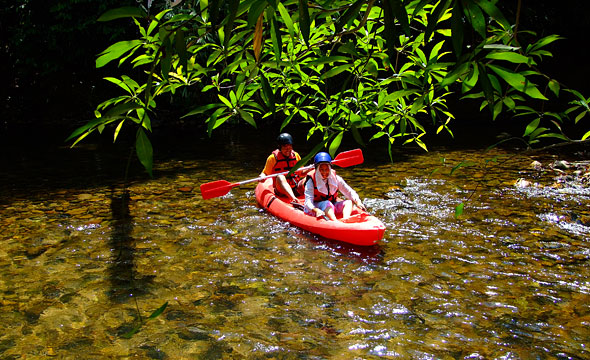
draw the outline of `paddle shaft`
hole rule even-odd
[[[360,149],[353,150],[341,153],[332,161],[332,165],[346,167],[351,165],[345,164],[340,165],[343,162],[354,162],[354,165],[361,164],[364,160],[360,151]],[[257,181],[265,180],[266,179],[288,174],[291,171],[286,171],[282,172],[242,181],[232,184],[237,186]],[[309,166],[302,167],[295,171],[295,172],[308,170],[314,168],[314,165],[307,165]]]
[[[201,194],[204,199],[208,199],[225,195],[233,188],[245,184],[257,181],[261,181],[266,179],[288,174],[291,171],[285,171],[283,172],[264,176],[235,183],[231,183],[224,180],[220,180],[203,184],[200,186]],[[342,167],[346,167],[361,164],[364,160],[362,152],[359,148],[341,153],[332,161],[332,164]],[[308,170],[314,167],[313,165],[308,165],[297,170],[297,171]]]
[[[291,171],[286,171],[282,172],[269,175],[263,176],[257,178],[246,180],[240,182],[234,183],[237,186],[257,181],[266,180],[264,179],[272,178],[276,177],[280,175],[285,175],[289,173]],[[315,166],[309,165],[304,167],[300,168],[296,171],[295,172],[311,169]]]

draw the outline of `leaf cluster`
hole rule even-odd
[[[358,0],[353,2],[340,0],[309,1],[301,0],[202,0],[185,5],[176,3],[153,16],[144,8],[128,7],[107,11],[99,21],[130,17],[138,28],[139,38],[115,43],[98,55],[95,66],[103,67],[116,62],[119,66],[126,63],[145,72],[142,80],[126,76],[105,78],[121,88],[122,95],[102,102],[96,109],[96,119],[75,131],[69,139],[77,142],[94,131],[102,132],[106,126],[113,124],[115,140],[125,124],[137,126],[136,148],[139,159],[151,175],[152,150],[148,135],[152,130],[149,115],[156,111],[156,98],[164,94],[174,95],[182,88],[190,88],[202,98],[213,99],[187,112],[185,116],[205,119],[208,133],[229,122],[243,121],[255,127],[266,119],[282,118],[281,131],[294,122],[308,124],[308,138],[317,133],[322,135],[321,145],[334,154],[347,132],[361,144],[378,139],[385,140],[390,156],[393,144],[414,144],[427,151],[424,136],[429,132],[453,134],[451,126],[456,114],[447,105],[448,96],[461,92],[463,99],[477,99],[493,118],[505,113],[526,120],[525,138],[531,146],[545,138],[569,140],[561,126],[573,115],[577,124],[588,112],[588,100],[575,90],[562,91],[558,81],[542,73],[537,65],[553,54],[547,49],[560,36],[554,35],[537,38],[531,33],[532,43],[520,43],[514,28],[496,5],[496,0]],[[573,96],[571,107],[561,112],[545,112],[542,107],[544,103],[564,93]]]

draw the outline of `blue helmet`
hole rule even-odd
[[[317,167],[321,163],[327,163],[331,165],[331,160],[332,162],[331,156],[326,152],[320,152],[314,156],[314,167]]]

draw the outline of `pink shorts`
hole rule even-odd
[[[334,204],[328,200],[324,200],[326,201],[314,202],[314,206],[320,209],[325,212],[330,206],[333,210],[334,208],[334,213],[337,215],[342,213],[344,207],[345,201],[339,201]],[[306,207],[305,212],[310,215],[314,215],[314,213],[308,209]]]

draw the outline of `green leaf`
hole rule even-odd
[[[125,121],[125,119],[124,119],[122,120],[121,120],[117,127],[116,127],[113,138],[113,142],[115,142]]]
[[[218,97],[229,109],[233,109],[234,107],[231,102],[227,98],[220,94],[218,94]]]
[[[309,46],[310,27],[311,23],[309,13],[308,4],[307,0],[299,0],[299,25],[301,33],[306,44]]]
[[[505,52],[495,51],[487,54],[485,57],[489,59],[502,60],[508,61],[512,63],[523,64],[535,64],[532,60],[526,56],[513,52]]]
[[[539,137],[540,137],[540,135],[544,133],[548,130],[549,130],[548,128],[540,127],[536,129],[530,134],[529,135],[529,142],[532,143],[536,142],[537,141],[532,141],[535,139]]]
[[[111,108],[106,112],[104,117],[110,117],[128,113],[129,111],[137,109],[142,107],[140,105],[134,102],[127,102],[125,103],[121,103]]]
[[[570,139],[562,134],[558,133],[546,133],[538,136],[538,138],[553,138],[558,139],[564,141],[570,141]]]
[[[552,34],[541,39],[536,42],[528,47],[527,48],[527,53],[529,53],[539,49],[553,42],[564,38],[558,35]]]
[[[548,83],[548,86],[551,91],[558,97],[559,97],[560,87],[560,83],[555,80],[551,79]]]
[[[224,27],[224,39],[223,44],[224,48],[227,48],[230,40],[231,36],[230,36],[232,32],[235,19],[239,8],[240,0],[228,0],[229,6],[229,12],[226,18],[227,21]]]
[[[212,131],[221,125],[228,119],[231,117],[231,114],[218,118],[221,115],[228,109],[225,108],[219,108],[215,111],[214,111],[207,121],[208,123],[208,136],[210,137],[212,133]]]
[[[461,4],[461,0],[455,0],[452,10],[451,25],[451,32],[452,36],[451,38],[455,55],[459,59],[462,53],[464,37],[463,14],[463,9]]]
[[[267,101],[267,105],[273,114],[276,110],[275,105],[275,95],[266,77],[263,72],[260,72],[260,77],[262,85],[262,89],[264,94]]]
[[[499,66],[488,64],[487,66],[492,70],[505,81],[510,85],[517,90],[525,93],[533,98],[538,99],[547,100],[547,98],[540,93],[535,84],[531,83],[529,80],[519,73],[515,73],[507,69],[503,68]]]
[[[116,43],[110,46],[100,54],[96,61],[96,68],[103,67],[111,61],[117,59],[129,51],[134,49],[142,44],[141,40],[135,39],[137,40],[121,41]]]
[[[477,66],[474,66],[471,72],[464,82],[465,86],[469,88],[470,89],[474,87],[477,83],[479,76],[479,70]]]
[[[455,207],[455,215],[454,215],[457,220],[463,213],[464,209],[464,203],[460,203],[459,205]]]
[[[195,115],[203,113],[211,109],[222,107],[224,105],[221,103],[210,103],[212,104],[207,104],[199,107],[192,110],[188,113],[182,116],[181,118],[184,118],[193,115]]]
[[[133,17],[146,17],[147,15],[145,11],[140,7],[122,7],[116,9],[108,10],[97,19],[97,21],[109,21],[120,18]]]
[[[389,4],[391,7],[392,13],[399,22],[406,35],[410,37],[410,28],[409,24],[408,15],[405,7],[401,0],[388,0]]]
[[[464,8],[464,12],[468,20],[471,24],[473,28],[482,38],[486,39],[486,25],[485,18],[479,6],[478,6],[472,1],[463,1]]]
[[[528,124],[523,135],[523,137],[525,137],[529,135],[538,128],[538,126],[540,122],[540,118],[536,118]]]
[[[574,123],[576,124],[584,117],[588,114],[588,111],[582,111],[581,113],[576,116]]]
[[[365,3],[365,0],[357,0],[350,6],[347,9],[338,20],[335,25],[335,33],[340,33],[344,27],[350,20],[359,15],[360,10],[361,6]]]
[[[467,167],[473,166],[475,164],[472,162],[466,161],[462,161],[452,168],[449,174],[449,175],[453,175],[454,172],[462,168]]]
[[[426,28],[424,38],[425,41],[430,41],[430,38],[437,26],[439,21],[442,17],[450,5],[452,0],[441,0],[436,6],[433,11],[429,14]]]
[[[424,151],[428,151],[426,144],[420,139],[418,137],[414,139],[414,140],[418,146],[422,148]]]
[[[148,318],[149,319],[153,319],[157,317],[162,314],[168,305],[168,302],[165,302],[162,306],[153,312]]]
[[[587,101],[581,93],[576,90],[570,89],[565,89],[565,91],[569,92],[576,96],[581,102],[585,104],[585,107],[589,107],[587,105]]]
[[[186,41],[183,29],[178,29],[176,33],[174,38],[175,42],[175,49],[178,55],[179,61],[179,65],[181,65],[183,73],[187,75],[188,71],[187,67],[188,59],[186,45]]]
[[[136,82],[127,77],[127,81],[119,79],[112,77],[105,77],[104,79],[120,87],[130,94],[130,95],[134,95],[138,85]]]
[[[351,60],[348,56],[332,55],[334,56],[328,56],[326,57],[322,56],[308,62],[307,64],[311,66],[316,66],[324,64],[331,64],[337,62],[346,62]]]
[[[583,141],[584,141],[590,137],[590,131],[586,132],[588,133],[585,133],[581,139]]]
[[[349,69],[355,65],[352,64],[344,64],[346,65],[341,65],[333,68],[321,75],[320,79],[326,79],[337,75]]]
[[[276,62],[279,63],[281,62],[282,46],[282,40],[277,21],[274,12],[272,12],[272,8],[268,6],[267,11],[267,15],[271,20],[271,37],[273,48],[275,54]]]
[[[415,90],[398,90],[393,93],[389,94],[383,98],[383,104],[387,104],[391,102],[395,102],[400,98],[404,97],[408,97],[410,95],[419,93]]]
[[[256,0],[252,5],[248,11],[248,27],[252,27],[257,21],[260,15],[265,9],[268,4],[266,0]]]
[[[351,129],[353,137],[357,143],[361,145],[361,146],[365,146],[365,143],[360,133],[356,124],[354,123],[351,124]]]
[[[281,2],[277,2],[277,7],[282,18],[287,28],[293,42],[295,42],[295,33],[294,29],[293,22],[289,14],[289,13],[285,7]]]
[[[483,0],[474,0],[481,9],[489,16],[493,18],[502,26],[505,31],[511,30],[511,26],[502,13],[498,8],[494,5],[495,1]]]
[[[456,67],[455,69],[445,76],[445,78],[440,82],[439,86],[444,88],[454,83],[461,77],[467,74],[469,70],[469,63],[465,62]]]
[[[329,147],[329,152],[333,158],[340,145],[344,134],[344,132],[342,131],[340,132],[339,132],[331,143]]]
[[[67,142],[76,137],[89,130],[94,128],[99,124],[103,123],[106,120],[102,118],[97,118],[90,121],[86,124],[78,128],[71,133],[64,141]]]
[[[142,323],[138,323],[137,325],[128,332],[120,336],[123,338],[128,339],[129,339],[135,334],[138,332],[142,325]]]
[[[503,102],[510,110],[514,110],[516,106],[516,104],[514,100],[511,97],[507,96],[503,98]]]
[[[147,171],[151,178],[153,176],[152,172],[153,158],[153,151],[151,143],[145,132],[142,127],[139,127],[137,132],[136,145],[136,153],[141,163]]]
[[[256,128],[256,123],[254,119],[250,113],[242,109],[238,109],[238,112],[242,118],[244,120],[255,128]]]

